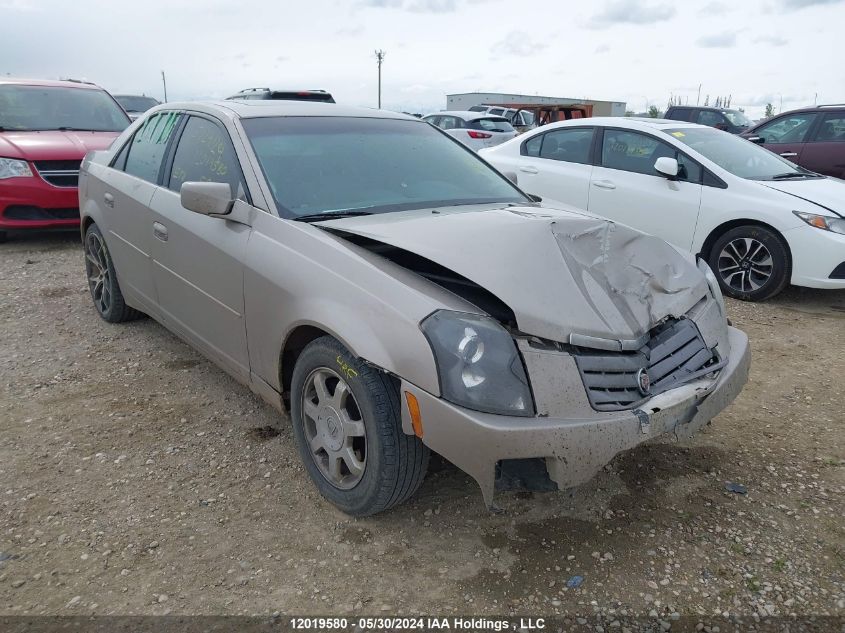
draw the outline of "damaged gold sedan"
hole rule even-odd
[[[457,142],[426,123],[403,115],[322,104],[255,102],[165,104],[139,118],[107,151],[91,153],[80,173],[80,203],[87,275],[96,310],[108,322],[121,322],[146,313],[190,343],[277,408],[288,411],[305,468],[324,497],[349,514],[360,516],[381,512],[409,498],[422,483],[432,449],[476,479],[491,508],[497,483],[514,465],[532,464],[553,487],[568,488],[586,482],[618,452],[663,434],[689,437],[733,401],[747,380],[750,357],[747,336],[728,325],[719,286],[706,264],[688,259],[662,241],[579,211],[546,208]]]

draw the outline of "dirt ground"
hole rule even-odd
[[[567,493],[501,493],[502,514],[487,513],[475,483],[449,464],[437,464],[412,502],[367,520],[352,520],[320,499],[301,466],[287,420],[150,319],[116,327],[97,318],[87,292],[76,235],[31,235],[0,245],[0,614],[393,614],[619,613],[671,618],[672,614],[845,614],[845,293],[793,289],[765,305],[729,303],[732,321],[750,335],[754,354],[751,380],[741,397],[689,444],[654,443],[621,455],[592,482]],[[726,491],[725,481],[746,485],[747,495]],[[574,575],[584,578],[579,588],[566,587]]]

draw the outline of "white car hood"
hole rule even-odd
[[[320,222],[318,226],[336,233],[356,235],[414,253],[465,277],[495,295],[511,309],[521,332],[560,342],[570,342],[572,335],[615,341],[635,342],[667,316],[681,317],[708,293],[708,284],[696,266],[664,241],[619,224],[584,214],[528,206],[487,209],[446,209],[379,214]]]
[[[841,216],[845,217],[845,181],[834,178],[826,177],[819,179],[784,181],[757,181],[767,187],[812,203]]]

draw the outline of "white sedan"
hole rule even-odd
[[[508,119],[502,116],[494,116],[483,112],[465,111],[444,111],[434,114],[430,114],[423,117],[424,120],[438,127],[464,144],[476,151],[501,144],[517,136],[517,132]]]
[[[726,295],[747,300],[764,300],[777,294],[788,284],[816,288],[845,289],[845,182],[812,173],[742,138],[706,126],[659,119],[621,118],[594,118],[548,124],[492,149],[482,150],[480,155],[500,170],[515,178],[525,192],[569,204],[660,237],[678,247],[701,255],[714,270]]]

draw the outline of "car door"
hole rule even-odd
[[[106,225],[106,240],[116,268],[120,285],[124,294],[149,313],[157,313],[157,301],[152,276],[151,253],[153,242],[150,202],[156,190],[162,163],[180,116],[178,112],[161,112],[149,117],[127,142],[112,162],[108,179],[102,185],[102,203],[109,208]]]
[[[533,136],[522,144],[517,176],[520,187],[528,193],[539,195],[547,202],[557,201],[586,210],[588,208],[589,184],[593,167],[590,158],[593,141],[594,127],[566,127]]]
[[[805,142],[818,114],[812,112],[804,112],[779,116],[763,124],[746,136],[750,141],[760,143],[767,149],[797,164],[801,164],[801,157],[805,147]]]
[[[615,128],[604,128],[601,132],[597,162],[592,172],[588,208],[591,212],[657,236],[685,250],[690,250],[700,210],[702,167],[672,145],[651,135],[635,131]],[[654,170],[656,159],[663,156],[676,158],[681,168],[678,178],[672,181]]]
[[[812,171],[845,180],[845,110],[824,113],[816,128],[812,132],[801,153],[800,165]]]
[[[242,261],[251,231],[249,226],[238,221],[208,216],[189,211],[181,205],[180,186],[185,182],[223,182],[229,184],[234,198],[244,201],[247,197],[242,172],[228,133],[220,121],[191,113],[181,128],[165,168],[161,187],[155,191],[151,204],[153,216],[153,277],[163,318],[167,325],[190,340],[200,349],[243,379],[248,379],[249,369],[244,318],[243,279]]]

